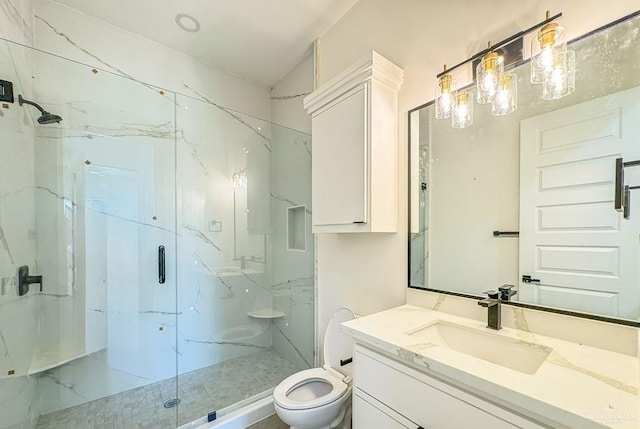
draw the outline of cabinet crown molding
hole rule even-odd
[[[345,89],[352,88],[367,80],[372,79],[387,86],[395,91],[399,91],[403,82],[404,74],[403,69],[394,64],[375,51],[372,51],[345,70],[334,77],[303,99],[303,105],[309,114],[313,114],[324,106],[333,101],[345,93]]]

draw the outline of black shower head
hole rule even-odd
[[[45,111],[37,120],[39,124],[43,124],[43,125],[56,123],[60,123],[63,119],[59,116]]]
[[[31,105],[35,107],[41,112],[41,116],[37,120],[39,124],[43,124],[43,125],[56,123],[60,123],[63,119],[59,116],[46,111],[41,106],[34,102],[24,99],[21,94],[18,97],[19,105],[21,106],[25,104]]]

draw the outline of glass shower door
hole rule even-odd
[[[64,120],[59,124],[41,125],[36,122],[40,112],[27,106],[11,108],[33,130],[34,138],[23,143],[32,149],[28,167],[32,175],[32,185],[20,192],[30,193],[36,211],[32,226],[25,223],[25,235],[32,240],[33,256],[31,261],[15,260],[15,267],[28,264],[31,273],[43,276],[42,291],[34,284],[24,296],[10,298],[14,301],[34,303],[36,326],[20,326],[19,315],[2,317],[2,326],[22,337],[6,336],[7,355],[0,355],[0,366],[9,377],[31,383],[21,401],[30,415],[16,416],[14,421],[37,421],[37,428],[82,427],[143,427],[173,428],[177,426],[176,355],[176,315],[175,156],[174,94],[164,92],[143,83],[35,51],[28,52],[28,81],[33,75],[33,84],[19,90]],[[2,217],[16,220],[25,215],[17,206],[10,210],[3,206]],[[4,376],[0,381],[0,397],[11,386]],[[0,405],[0,415],[6,416],[13,412],[4,403]],[[17,361],[28,362],[23,369],[15,366]],[[23,243],[9,242],[8,247],[18,248]],[[9,45],[15,52],[28,48]],[[30,349],[16,345],[29,342]],[[13,57],[24,57],[19,51]]]
[[[311,232],[311,141],[310,136],[217,105],[202,96],[195,98],[178,95],[176,106],[177,152],[178,310],[178,389],[181,402],[179,424],[201,418],[215,411],[218,416],[269,394],[287,376],[314,365],[313,238]]]
[[[40,380],[41,423],[52,413],[53,423],[61,417],[55,413],[64,409],[62,417],[72,421],[88,409],[95,410],[96,418],[130,427],[146,424],[156,427],[174,427],[177,413],[174,407],[176,366],[175,191],[175,155],[174,96],[142,83],[47,56],[39,56],[36,62],[36,95],[48,103],[48,109],[64,116],[61,126],[37,127],[36,140],[37,228],[46,233],[38,237],[38,263],[42,274],[56,279],[40,294],[40,335],[47,350],[39,355],[58,354],[55,365],[72,360],[43,373]]]

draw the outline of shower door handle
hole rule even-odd
[[[165,246],[161,244],[158,248],[158,280],[160,284],[164,284],[166,280],[166,267]]]

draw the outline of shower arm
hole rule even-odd
[[[36,103],[23,98],[22,95],[19,95],[18,98],[19,104],[21,107],[24,103],[25,104],[31,105],[37,108],[43,115],[50,112],[45,111],[41,106]]]

